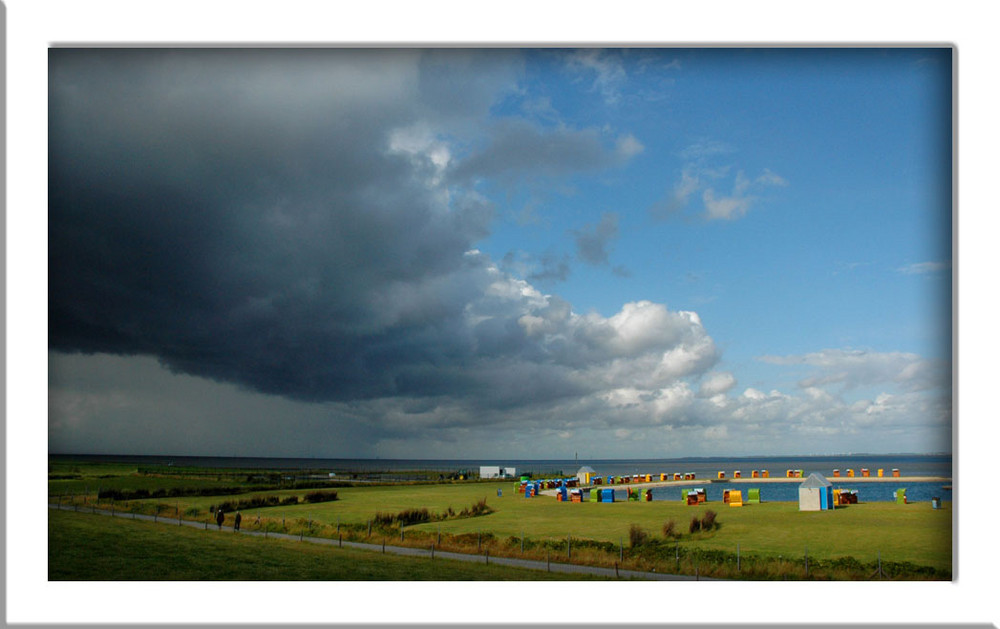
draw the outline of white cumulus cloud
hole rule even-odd
[[[736,379],[731,372],[713,372],[705,376],[700,384],[699,397],[712,397],[726,392],[733,388],[736,384]]]

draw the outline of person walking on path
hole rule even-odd
[[[221,530],[225,517],[223,512],[221,508],[217,512],[216,519],[219,529],[220,530]]]
[[[242,521],[241,513],[238,511],[235,516],[235,521],[234,532],[238,532],[240,529],[241,519]]]

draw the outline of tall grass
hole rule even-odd
[[[763,553],[741,552],[738,562],[735,552],[700,548],[696,545],[715,534],[704,529],[698,517],[699,532],[686,534],[675,533],[673,538],[652,537],[640,525],[632,524],[626,532],[629,544],[625,546],[604,541],[573,537],[571,559],[567,557],[568,540],[522,538],[518,536],[501,537],[489,531],[456,533],[440,533],[422,528],[406,529],[404,540],[400,538],[398,525],[421,521],[433,515],[422,508],[393,514],[376,514],[370,536],[366,524],[352,523],[333,525],[304,518],[286,519],[266,516],[257,521],[244,518],[243,529],[373,543],[385,540],[395,545],[472,554],[556,561],[610,568],[732,579],[769,580],[950,580],[951,571],[905,562],[881,561],[881,577],[878,571],[879,562],[875,557],[864,560],[849,556],[830,559],[808,558],[808,573],[804,556],[799,558],[777,557]],[[173,519],[176,513],[174,505],[145,502],[119,506],[119,512],[138,507],[147,514],[157,513]],[[183,510],[184,517],[208,522],[210,512]],[[104,503],[93,507],[107,509],[111,503]]]
[[[644,544],[649,538],[648,533],[636,524],[631,524],[629,528],[629,540],[630,548],[635,548]]]

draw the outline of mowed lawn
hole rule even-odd
[[[377,513],[397,513],[406,509],[426,508],[432,513],[444,513],[449,507],[457,513],[483,498],[496,512],[482,517],[453,519],[413,526],[408,529],[447,533],[490,533],[501,539],[524,536],[535,539],[589,539],[628,544],[630,525],[635,524],[658,537],[665,523],[673,519],[677,530],[686,534],[692,517],[701,517],[709,508],[717,513],[718,530],[682,538],[680,543],[707,549],[735,552],[739,543],[741,552],[800,558],[807,553],[811,557],[829,559],[850,556],[862,561],[872,561],[880,554],[882,561],[907,562],[950,570],[952,562],[952,503],[944,502],[941,509],[933,510],[929,503],[898,504],[877,502],[845,506],[833,511],[799,512],[797,503],[767,503],[734,508],[718,502],[691,508],[678,501],[595,503],[564,503],[546,495],[526,500],[510,482],[354,487],[337,489],[340,499],[334,502],[251,510],[265,518],[301,518],[331,525],[365,523]],[[220,498],[180,499],[181,510],[190,505],[205,509]]]
[[[576,580],[597,578],[448,560],[404,557],[374,552],[291,541],[261,538],[211,530],[201,530],[93,514],[49,510],[49,580],[391,580],[395,581],[416,580]]]

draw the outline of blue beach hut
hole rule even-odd
[[[799,487],[799,500],[800,510],[825,510],[834,508],[832,490],[832,485],[825,477],[818,473],[813,473]]]

